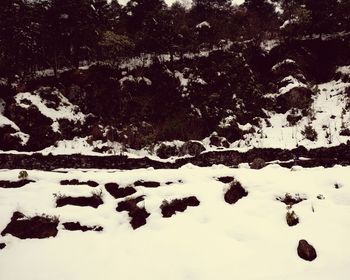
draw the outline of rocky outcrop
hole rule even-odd
[[[205,148],[202,143],[194,141],[188,141],[181,146],[179,155],[182,156],[188,155],[193,156],[197,156],[200,154],[204,151],[205,151]]]

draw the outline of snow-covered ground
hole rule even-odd
[[[160,170],[146,169],[127,171],[114,171],[92,170],[87,171],[71,170],[67,173],[35,171],[28,171],[29,179],[37,181],[18,189],[0,189],[0,230],[4,229],[9,222],[13,212],[19,211],[29,216],[40,214],[57,215],[60,221],[57,238],[21,240],[9,235],[0,238],[7,245],[0,253],[0,279],[9,280],[25,279],[29,280],[96,279],[170,279],[224,280],[229,279],[293,279],[344,280],[349,278],[350,245],[348,241],[350,229],[350,167],[319,168],[305,169],[300,168],[286,169],[273,164],[261,170],[251,170],[243,166],[237,170],[221,166],[203,168],[187,165],[177,170]],[[147,219],[147,224],[135,230],[131,228],[127,212],[118,213],[115,209],[120,199],[114,199],[104,188],[105,183],[114,182],[124,187],[140,179],[161,182],[160,188],[136,187],[137,191],[132,197],[144,195],[146,199],[141,203],[151,215]],[[73,196],[88,196],[99,188],[102,192],[103,205],[96,209],[87,207],[69,206],[55,208],[54,194],[58,193]],[[195,195],[201,203],[198,207],[190,207],[184,212],[168,218],[163,218],[159,207],[164,199],[170,200]],[[248,196],[243,198],[233,205],[227,204],[223,197],[229,186],[216,180],[219,176],[234,176],[248,192]],[[300,223],[292,228],[287,225],[285,217],[287,212],[286,205],[275,199],[287,193],[301,195],[307,199],[291,207],[300,218]],[[297,256],[297,247],[299,239],[305,239],[316,248],[318,257],[312,262],[304,261]],[[72,232],[62,229],[61,222],[78,221],[83,225],[100,225],[105,229],[101,232]],[[93,180],[101,184],[95,188],[84,186],[62,186],[58,183],[63,179]],[[20,170],[1,170],[0,180],[16,180]],[[165,185],[169,181],[176,182],[171,185]]]
[[[85,119],[85,114],[81,113],[79,107],[72,104],[69,101],[64,95],[57,90],[55,90],[49,93],[57,98],[57,104],[54,103],[55,108],[52,108],[52,104],[50,105],[46,104],[47,100],[43,100],[38,90],[32,93],[28,92],[19,93],[14,97],[18,105],[23,108],[27,108],[31,106],[35,106],[43,115],[53,121],[52,126],[54,132],[59,131],[59,124],[58,120],[62,119],[66,119],[76,123],[79,122],[84,123]]]

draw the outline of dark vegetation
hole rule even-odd
[[[98,183],[90,180],[85,182],[84,181],[80,181],[76,179],[71,179],[73,180],[61,180],[60,183],[62,185],[87,185],[91,187],[97,187],[98,185]]]
[[[105,183],[105,188],[110,195],[117,199],[126,197],[135,193],[136,193],[136,191],[133,187],[129,186],[121,188],[120,188],[118,184],[114,183],[107,183],[106,185]]]
[[[139,181],[134,182],[134,185],[137,186],[142,186],[148,188],[156,188],[160,186],[160,183],[159,182],[151,181],[137,180]]]
[[[61,224],[65,227],[63,228],[70,231],[80,231],[84,232],[89,231],[95,231],[99,232],[104,230],[103,229],[101,226],[91,226],[93,227],[88,226],[84,226],[82,225],[78,222],[68,222]]]
[[[56,207],[62,207],[68,205],[72,205],[77,206],[98,208],[99,206],[103,204],[103,201],[101,197],[103,193],[93,193],[92,196],[88,197],[73,197],[57,194],[59,195],[55,195],[56,199]]]
[[[290,195],[292,194],[286,193],[284,197],[279,197],[275,198],[279,201],[280,201],[290,207],[303,201],[307,199],[305,198],[300,196],[300,194]]]
[[[294,211],[290,212],[288,211],[286,215],[286,221],[289,227],[294,226],[298,224],[299,222],[299,218]]]
[[[95,141],[117,141],[128,147],[138,149],[151,146],[160,141],[182,140],[187,142],[180,148],[164,145],[156,152],[160,158],[188,155],[199,156],[204,150],[203,145],[192,140],[200,140],[210,136],[210,144],[219,147],[228,147],[230,143],[240,139],[248,132],[238,126],[250,123],[258,126],[260,119],[266,117],[263,109],[284,113],[293,108],[308,112],[314,92],[309,88],[296,88],[273,99],[265,97],[265,93],[275,92],[282,86],[281,80],[291,74],[307,84],[321,82],[335,77],[335,66],[349,64],[349,13],[350,5],[348,0],[337,1],[333,0],[248,0],[240,6],[233,5],[227,0],[195,0],[191,8],[186,8],[177,2],[168,8],[163,0],[132,0],[125,6],[120,6],[117,1],[93,0],[74,0],[70,1],[48,0],[5,0],[0,2],[0,100],[4,101],[4,115],[15,123],[22,132],[30,136],[26,144],[22,143],[16,129],[10,125],[0,126],[0,150],[39,150],[55,144],[59,140],[87,137],[92,145]],[[17,93],[26,91],[39,95],[48,107],[54,109],[61,105],[58,91],[87,116],[85,122],[76,123],[63,117],[59,122],[59,131],[52,130],[52,120],[41,113],[39,109],[28,100],[22,101],[29,107],[23,108],[14,98]],[[275,40],[279,43],[268,52],[260,46],[267,40]],[[273,69],[273,66],[287,58],[295,60],[295,64],[286,64]],[[313,141],[316,137],[309,128],[305,133],[305,137]],[[94,151],[109,152],[110,148],[106,145],[101,148],[96,146]],[[289,123],[297,123],[299,115],[290,115]],[[220,123],[229,116],[235,116],[224,126]],[[37,71],[52,69],[52,74],[44,74]],[[131,64],[133,58],[138,58],[139,64]],[[85,69],[80,69],[81,65],[91,65]]]
[[[27,217],[19,212],[15,212],[12,217],[10,223],[6,227],[1,233],[2,237],[7,234],[10,234],[21,239],[34,238],[39,238],[39,239],[51,237],[55,237],[58,232],[57,228],[59,221],[57,217],[45,216],[46,215],[41,216]]]
[[[234,179],[234,177],[230,176],[225,176],[223,177],[219,177],[218,180],[219,181],[225,184],[231,183]]]
[[[137,205],[140,202],[144,200],[143,196],[138,196],[140,197],[132,198],[127,198],[126,200],[119,202],[117,207],[116,209],[118,212],[127,211],[130,218],[131,218],[130,223],[132,227],[134,230],[146,224],[147,223],[147,219],[150,215],[144,207],[141,207]]]
[[[0,188],[20,188],[32,182],[36,182],[32,180],[28,180],[24,179],[26,180],[12,181],[5,181],[1,180],[0,183]]]
[[[163,217],[168,218],[176,214],[176,212],[184,212],[187,208],[188,207],[192,207],[199,206],[200,202],[195,196],[191,196],[185,198],[179,199],[175,199],[169,202],[165,200],[160,207]]]
[[[70,1],[48,0],[40,1],[14,0],[3,0],[0,6],[0,22],[1,40],[0,73],[11,81],[19,74],[29,74],[38,69],[52,67],[56,72],[63,67],[77,67],[82,61],[110,61],[112,65],[117,64],[123,58],[143,53],[168,53],[173,58],[175,54],[207,47],[214,44],[219,44],[220,40],[243,41],[253,39],[257,41],[276,36],[290,40],[295,37],[313,34],[320,35],[340,31],[349,30],[349,1],[323,0],[276,0],[272,1],[260,0],[248,0],[241,6],[231,5],[229,0],[195,0],[191,8],[187,9],[178,2],[168,8],[163,0],[133,0],[123,7],[114,0],[109,3],[105,0],[76,0]],[[291,20],[292,24],[279,28],[286,20]],[[276,5],[280,6],[283,13],[276,11]],[[198,25],[205,21],[209,24]]]

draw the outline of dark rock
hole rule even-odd
[[[229,190],[225,193],[224,198],[227,203],[232,204],[236,203],[236,202],[242,198],[247,196],[248,194],[248,193],[242,186],[239,182],[235,181],[231,183]]]
[[[218,147],[221,146],[222,138],[214,134],[212,135],[211,135],[209,139],[210,141],[209,145],[210,143],[210,145]]]
[[[179,149],[174,145],[167,145],[163,143],[162,143],[158,149],[156,151],[157,156],[162,159],[166,159],[171,157],[173,156],[177,156],[179,152]]]
[[[58,197],[56,200],[56,207],[62,207],[68,205],[72,205],[85,207],[86,206],[96,208],[97,208],[104,203],[103,202],[102,198],[98,195],[94,195],[90,197],[71,197],[67,196]]]
[[[300,240],[298,245],[297,252],[299,256],[299,257],[307,261],[313,261],[315,258],[316,260],[317,254],[315,248],[311,245],[305,240]]]
[[[124,188],[120,188],[118,184],[114,183],[109,183],[105,184],[105,187],[109,194],[110,193],[114,198],[118,199],[119,198],[123,198],[133,194],[137,192],[136,191],[133,187],[128,186]]]
[[[23,215],[23,214],[19,212],[15,212],[12,217],[10,223],[6,227],[1,233],[2,237],[7,234],[10,234],[21,239],[34,238],[39,238],[39,239],[51,237],[55,237],[58,231],[57,228],[59,221],[57,217],[43,216],[27,217]]]
[[[2,132],[4,131],[4,127],[0,127],[0,149],[5,151],[14,150],[22,150],[24,149],[21,138],[13,133]],[[4,126],[7,127],[9,126]]]
[[[249,164],[252,170],[253,169],[261,169],[265,167],[266,165],[266,163],[264,159],[260,158],[256,158]]]
[[[91,227],[87,226],[83,226],[78,222],[65,222],[67,223],[63,223],[63,225],[66,230],[75,231],[84,231],[82,232],[91,231],[96,231],[98,232],[103,231],[103,227],[99,226],[95,226]]]
[[[180,156],[190,155],[193,156],[197,156],[203,152],[204,150],[205,152],[205,148],[202,143],[194,141],[189,141],[185,143],[184,143],[182,147],[180,149]]]
[[[288,92],[284,94],[277,97],[276,100],[276,112],[281,113],[285,113],[289,110],[293,108],[302,109],[308,109],[310,106],[312,102],[312,96],[313,94],[311,90],[307,88],[303,87],[297,87],[292,89]]]
[[[34,182],[36,182],[32,180],[28,180],[24,179],[25,180],[13,181],[0,181],[0,188],[20,188],[30,183]]]
[[[147,181],[139,180],[135,182],[134,181],[134,186],[142,186],[148,188],[156,188],[160,186],[160,183],[159,182],[151,181]]]
[[[213,146],[220,147],[222,147],[229,148],[230,144],[226,139],[227,138],[221,137],[217,136],[219,135],[213,134],[212,134],[209,139],[210,143],[209,144]]]
[[[129,215],[130,219],[131,217],[130,223],[134,230],[146,224],[147,223],[147,219],[150,215],[150,213],[148,213],[144,207],[141,207],[137,206],[137,202],[138,203],[144,199],[143,196],[142,196],[135,198],[126,200],[118,203],[118,207],[116,209],[118,212],[127,211]]]
[[[0,243],[0,250],[4,249],[6,246],[6,244],[4,243]]]
[[[160,207],[163,217],[170,217],[178,212],[184,212],[189,206],[194,207],[199,205],[200,201],[194,196],[190,196],[185,198],[172,200],[171,202],[165,201],[164,201]]]
[[[22,142],[19,136],[14,134],[17,132],[14,128],[9,125],[5,125],[0,127],[0,149],[3,150],[20,150],[23,148],[21,142]]]
[[[37,92],[43,101],[45,105],[49,108],[53,109],[57,109],[60,105],[61,104],[61,100],[56,93],[55,93],[53,88],[47,87],[42,87],[38,89]]]
[[[229,125],[222,127],[218,127],[217,130],[218,136],[222,137],[226,139],[230,142],[232,143],[242,138],[243,134],[242,130],[239,127],[236,121],[232,120]]]
[[[230,147],[230,143],[225,139],[223,139],[221,143],[224,148],[229,148]]]

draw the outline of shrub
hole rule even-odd
[[[299,219],[295,212],[294,211],[290,212],[288,211],[286,215],[286,220],[288,225],[290,226],[294,226],[298,224],[299,223]]]
[[[343,136],[350,136],[350,129],[348,128],[342,128],[340,132],[340,135]]]
[[[296,125],[302,118],[302,116],[299,116],[301,115],[291,113],[291,114],[288,115],[287,118],[288,123],[292,126]]]
[[[27,180],[28,178],[28,174],[26,170],[23,170],[19,172],[18,178],[21,180]]]
[[[318,137],[317,133],[311,125],[306,125],[308,126],[305,126],[304,130],[301,132],[303,136],[307,139],[311,141],[316,141]]]

